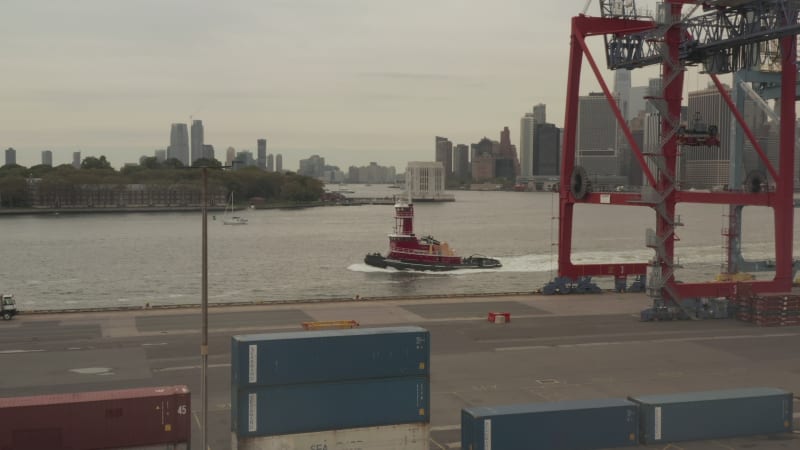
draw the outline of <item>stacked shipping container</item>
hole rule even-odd
[[[394,327],[388,328],[311,331],[236,336],[232,337],[231,420],[233,447],[238,449],[307,448],[355,448],[427,448],[430,402],[430,339],[428,331],[418,327]]]
[[[190,410],[190,393],[186,386],[143,388],[96,392],[86,392],[25,397],[0,398],[0,449],[27,450],[117,449],[146,446],[153,449],[188,449],[190,445],[191,417]]]

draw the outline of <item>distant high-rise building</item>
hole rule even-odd
[[[274,172],[274,158],[273,154],[268,154],[266,160],[266,165],[265,169],[269,172]]]
[[[534,138],[532,156],[532,175],[551,175],[555,176],[559,175],[560,167],[560,152],[561,148],[560,135],[560,129],[553,124],[545,123],[535,124]]]
[[[166,158],[166,149],[156,149],[154,153],[154,158],[155,156],[157,163],[161,163],[165,162]]]
[[[533,106],[533,113],[534,119],[536,123],[546,123],[546,105],[541,103]]]
[[[494,148],[500,144],[485,137],[477,143],[471,144],[470,149],[470,157],[471,177],[473,181],[479,182],[489,180],[495,178],[495,165]]]
[[[442,163],[444,168],[445,176],[449,176],[452,172],[453,143],[445,137],[436,136],[435,141],[435,160]]]
[[[626,121],[630,120],[631,114],[629,107],[631,90],[631,71],[623,69],[614,70],[614,81],[613,94],[617,97],[619,106],[623,116]]]
[[[193,120],[191,127],[191,162],[193,163],[199,159],[208,157],[204,153],[204,129],[202,120]]]
[[[646,103],[645,109],[646,113],[661,113],[655,106],[654,101],[660,101],[663,95],[663,83],[661,78],[653,78],[649,79],[648,86],[648,95],[646,95],[652,99]]]
[[[376,162],[372,162],[367,166],[358,167],[354,166],[349,167],[346,181],[353,183],[394,183],[396,178],[396,170],[394,166],[389,167],[379,166]]]
[[[275,158],[275,166],[276,172],[280,172],[279,173],[283,171],[283,161],[282,154],[277,154]]]
[[[454,147],[453,162],[453,171],[456,178],[465,179],[470,176],[469,157],[469,146],[463,144],[459,144]]]
[[[228,166],[232,166],[232,163],[235,158],[236,154],[236,151],[234,147],[228,147],[226,151],[226,158],[225,165]]]
[[[520,174],[520,164],[517,153],[516,146],[511,144],[510,139],[510,130],[507,126],[501,132],[501,137],[499,145],[493,151],[495,162],[495,177],[500,178],[505,178],[509,180],[515,180]]]
[[[260,169],[265,170],[267,169],[267,140],[262,138],[257,140],[257,165]]]
[[[81,153],[82,152],[78,151],[77,152],[73,152],[73,159],[72,163],[73,167],[77,169],[81,167]]]
[[[171,125],[170,141],[170,145],[167,152],[168,159],[176,159],[186,166],[190,166],[189,142],[187,125],[182,123],[175,123]]]
[[[16,150],[13,148],[9,147],[5,152],[5,165],[16,165]]]
[[[619,128],[616,119],[604,94],[600,93],[590,93],[589,95],[579,97],[578,112],[577,161],[590,175],[615,176],[619,174],[618,133]]]
[[[44,150],[43,152],[42,150],[42,159],[41,164],[43,165],[52,167],[52,151],[48,150]]]
[[[727,185],[729,179],[731,114],[722,96],[715,86],[704,90],[689,92],[688,97],[688,128],[695,127],[695,118],[705,125],[716,125],[718,129],[719,146],[703,146],[684,148],[681,152],[680,162],[683,176],[680,180],[682,188],[688,188],[709,189],[714,187]]]
[[[318,178],[322,176],[326,165],[325,162],[325,158],[318,155],[313,155],[306,159],[301,159],[299,162],[299,167],[298,174]]]
[[[546,105],[542,104],[538,104],[533,107],[533,113],[527,113],[522,117],[520,125],[520,157],[521,175],[524,177],[530,177],[533,173],[533,158],[535,134],[536,125],[545,123],[546,119]]]
[[[242,150],[237,152],[232,162],[233,168],[235,170],[247,167],[256,165],[256,161],[254,157],[252,152],[248,150]]]
[[[214,146],[210,144],[204,144],[203,147],[203,157],[208,160],[212,160],[215,159],[215,153]]]
[[[630,114],[629,120],[646,111],[647,99],[646,99],[650,94],[650,90],[649,86],[637,86],[631,88],[628,106],[629,116]]]

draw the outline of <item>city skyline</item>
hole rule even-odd
[[[411,160],[429,159],[430,137],[443,133],[455,143],[473,143],[476,137],[493,135],[505,125],[515,129],[521,113],[538,103],[548,104],[550,122],[562,127],[570,18],[581,12],[582,5],[556,2],[544,5],[504,1],[488,4],[481,2],[429,4],[421,1],[388,6],[351,0],[340,2],[245,2],[234,8],[210,2],[192,3],[143,1],[136,4],[90,0],[73,5],[50,4],[46,15],[31,3],[13,0],[5,4],[6,16],[14,18],[0,33],[4,40],[4,60],[16,69],[8,73],[0,94],[6,108],[0,112],[0,146],[17,148],[20,164],[35,165],[43,150],[53,150],[53,164],[68,162],[71,152],[106,156],[115,167],[137,162],[139,156],[164,148],[168,138],[164,123],[192,123],[191,116],[206,124],[205,143],[256,151],[256,138],[269,135],[271,152],[284,154],[284,168],[297,167],[298,160],[316,152],[347,167],[376,161],[397,166]],[[645,70],[633,72],[633,85],[641,85],[652,73]],[[602,39],[588,41],[596,56],[602,55]],[[592,75],[585,74],[587,91],[599,89]],[[180,22],[197,24],[178,33],[173,24]],[[614,79],[610,71],[604,70],[607,82]],[[599,14],[594,3],[588,13]],[[482,33],[465,33],[470,29],[481,29]]]

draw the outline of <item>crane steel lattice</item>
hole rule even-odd
[[[647,290],[657,311],[680,307],[682,299],[705,297],[731,297],[736,291],[736,282],[677,283],[675,279],[675,229],[683,224],[675,213],[677,202],[771,207],[775,214],[775,278],[771,280],[749,282],[752,293],[790,291],[792,281],[793,177],[797,35],[800,31],[797,0],[667,0],[659,2],[655,18],[639,14],[634,0],[600,0],[601,17],[576,16],[572,21],[567,97],[560,183],[559,276],[576,279],[586,276],[601,275],[620,277],[647,274]],[[681,139],[680,113],[686,66],[700,65],[704,67],[775,182],[775,192],[769,192],[749,186],[732,186],[725,192],[680,191],[676,179],[676,167],[679,145],[692,145]],[[585,56],[645,177],[645,185],[640,193],[592,193],[586,170],[575,164],[581,64]],[[655,257],[648,263],[598,264],[578,265],[571,262],[573,211],[577,203],[647,206],[656,211],[656,229],[646,231],[646,245],[655,250]],[[764,57],[775,58],[774,49],[768,56],[769,42],[779,42],[781,73],[781,106],[779,172],[769,161],[717,76],[763,62]],[[607,65],[612,69],[633,69],[655,64],[661,64],[662,95],[651,100],[661,116],[661,143],[657,153],[646,154],[638,147],[585,41],[587,36],[605,36]],[[683,15],[684,6],[694,7]]]

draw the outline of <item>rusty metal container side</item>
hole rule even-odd
[[[231,382],[238,387],[330,382],[357,379],[428,375],[430,371],[430,336],[427,330],[414,326],[403,327],[359,328],[338,330],[305,331],[232,336],[231,353]]]
[[[792,432],[793,410],[793,398],[792,393],[779,389],[771,388],[746,388],[740,389],[707,391],[660,395],[639,396],[629,399],[640,405],[640,435],[643,443],[666,443],[679,441],[716,439],[741,436],[784,433]]]
[[[589,400],[476,407],[462,409],[461,420],[461,448],[473,450],[581,450],[638,446],[638,409],[635,403],[622,399]]]
[[[0,398],[0,448],[19,450],[103,449],[189,443],[191,430],[190,392],[186,386],[161,387],[21,397]]]
[[[430,425],[426,423],[403,424],[334,430],[273,436],[251,437],[239,437],[232,432],[232,450],[305,450],[314,449],[337,450],[429,450]]]
[[[242,437],[265,436],[410,423],[430,423],[430,408],[429,379],[425,377],[406,377],[295,385],[270,386],[240,389],[234,394],[239,397],[231,411],[231,431]]]

